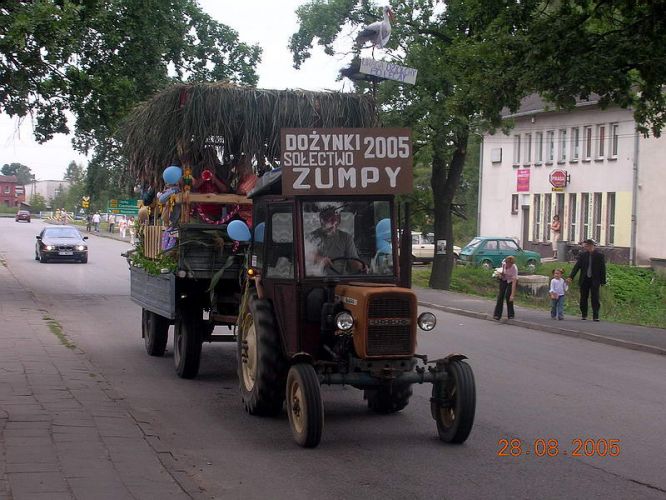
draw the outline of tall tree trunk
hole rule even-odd
[[[449,289],[451,282],[451,277],[454,264],[453,243],[452,206],[456,191],[460,183],[466,155],[469,135],[469,128],[465,126],[456,133],[453,144],[455,149],[448,165],[445,157],[444,146],[444,138],[438,136],[434,148],[431,183],[433,191],[434,209],[434,226],[435,242],[446,240],[446,254],[439,253],[436,248],[429,285],[433,289]]]

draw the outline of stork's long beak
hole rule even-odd
[[[395,22],[396,17],[392,9],[389,8],[387,12],[390,20],[391,22]]]

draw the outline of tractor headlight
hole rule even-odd
[[[420,314],[417,320],[418,325],[422,330],[426,331],[430,331],[434,329],[436,325],[436,318],[434,314],[430,312],[425,312]]]
[[[336,315],[335,319],[336,327],[340,330],[347,332],[351,330],[353,326],[354,322],[353,318],[350,313],[346,311],[342,311]]]

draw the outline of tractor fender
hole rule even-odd
[[[303,352],[297,352],[291,356],[291,364],[293,365],[299,363],[307,363],[313,365],[314,363],[314,359],[309,353]]]

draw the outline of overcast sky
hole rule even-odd
[[[293,69],[292,57],[287,47],[289,37],[297,30],[295,10],[305,0],[199,0],[202,9],[215,19],[237,30],[241,41],[258,44],[263,48],[262,61],[258,68],[259,87],[280,89],[289,88],[299,88],[311,90],[331,89],[340,90],[349,88],[349,82],[335,80],[339,70],[345,63],[345,56],[328,57],[318,48],[312,51],[313,57],[298,70]],[[42,146],[32,141],[32,126],[28,118],[19,129],[15,121],[4,115],[0,115],[0,164],[19,162],[30,167],[38,180],[61,179],[70,161],[86,163],[86,158],[72,151],[70,138],[60,135]]]

